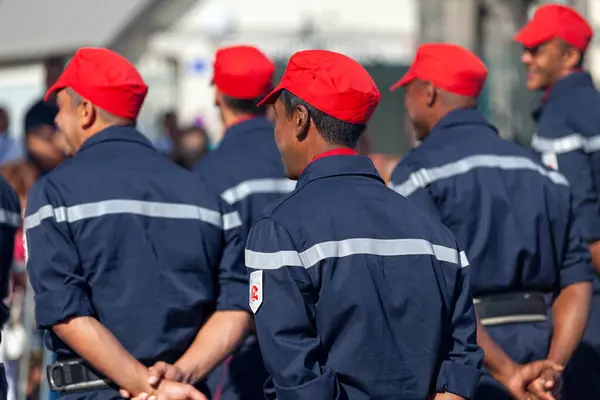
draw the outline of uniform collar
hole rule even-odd
[[[571,93],[576,89],[582,87],[595,87],[591,76],[588,72],[582,71],[575,71],[555,83],[549,90],[545,96],[545,102],[550,102],[555,99],[557,99]]]
[[[457,109],[450,112],[443,117],[438,122],[433,128],[430,134],[424,139],[426,140],[430,137],[436,135],[437,132],[443,131],[449,128],[461,125],[481,125],[492,129],[497,132],[496,128],[492,125],[478,109],[472,108],[465,108],[461,109]]]
[[[145,146],[153,149],[153,147],[149,140],[134,127],[126,126],[112,126],[101,131],[94,135],[84,142],[79,151],[80,152],[95,145],[107,142],[116,141],[123,141],[137,143]]]
[[[359,154],[354,150],[350,148],[337,148],[339,149],[334,149],[320,154],[314,157],[311,161],[312,162],[319,159],[332,156],[345,155],[355,156]]]
[[[359,175],[368,177],[379,180],[383,184],[385,184],[371,161],[368,157],[347,155],[331,155],[317,158],[313,161],[305,168],[300,177],[296,186],[298,189],[310,182],[319,179],[329,177],[338,176]]]
[[[574,93],[577,88],[582,88],[589,87],[594,88],[594,84],[591,76],[588,72],[582,71],[575,71],[555,83],[542,97],[541,103],[539,105],[531,114],[535,122],[540,120],[545,105],[551,102]]]

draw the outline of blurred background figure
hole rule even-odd
[[[172,152],[172,160],[177,164],[187,169],[191,170],[194,165],[208,152],[210,145],[208,134],[206,132],[202,127],[196,126],[192,126],[182,130],[178,141]]]
[[[38,176],[43,175],[56,167],[66,158],[65,149],[61,144],[63,143],[60,133],[55,130],[54,126],[46,124],[40,124],[26,132],[25,137],[25,150],[26,158],[24,162],[35,168]]]
[[[177,120],[177,114],[173,111],[167,111],[161,118],[160,124],[161,128],[158,138],[154,141],[154,145],[157,150],[165,154],[169,154],[174,151],[178,144],[178,142],[181,138],[182,132]]]
[[[37,170],[37,175],[43,175],[59,165],[65,158],[64,151],[60,148],[55,136],[57,129],[54,120],[58,112],[55,95],[52,95],[47,102],[42,97],[30,107],[25,116],[24,129],[25,161]],[[64,59],[56,57],[48,59],[44,62],[45,75],[45,85],[47,91],[56,81],[62,72],[64,65]]]
[[[16,233],[13,265],[10,289],[10,293],[6,302],[11,307],[10,320],[2,331],[2,341],[0,345],[0,359],[5,365],[9,390],[7,400],[16,400],[18,396],[18,387],[20,367],[24,356],[29,358],[29,354],[24,354],[28,346],[26,341],[31,340],[41,343],[41,335],[37,332],[28,332],[24,318],[26,314],[33,315],[33,306],[25,302],[28,286],[28,281],[25,260],[25,251],[23,239],[23,231],[21,226]],[[35,165],[25,160],[15,161],[0,166],[0,174],[8,182],[18,195],[21,209],[25,209],[27,202],[27,194],[39,176],[39,171]],[[31,368],[35,368],[36,359],[28,359],[28,363]],[[36,368],[42,368],[41,359]]]
[[[22,145],[9,134],[9,114],[5,107],[0,107],[0,164],[20,159],[23,155]]]
[[[43,98],[39,98],[28,110],[25,115],[24,128],[24,133],[26,134],[42,126],[48,125],[49,126],[54,127],[54,120],[58,111],[55,95],[54,95],[46,103]],[[64,65],[64,59],[57,57],[47,59],[44,63],[45,81],[45,90],[49,89],[56,81],[62,72]]]

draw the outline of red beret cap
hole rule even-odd
[[[147,93],[148,88],[136,68],[124,57],[110,50],[102,48],[81,48],[75,54],[57,81],[47,92],[45,97],[46,101],[52,93],[68,87],[100,108],[116,116],[128,119],[135,119],[139,113]]]
[[[513,38],[517,42],[521,43],[528,48],[532,48],[554,38],[559,38],[581,51],[585,51],[589,44],[593,35],[592,29],[586,20],[578,13],[573,9],[567,6],[556,4],[548,4],[539,7],[532,18]]]
[[[483,88],[487,75],[487,69],[482,61],[474,54],[465,48],[451,44],[424,44],[417,49],[416,56],[407,73],[395,84],[389,89],[393,91],[404,86],[416,79],[432,83],[439,88],[455,94],[472,97],[477,97]]]
[[[283,89],[287,90],[326,114],[343,121],[355,124],[365,124],[369,121],[380,101],[380,94],[378,88],[369,74],[358,62],[342,54],[323,50],[308,50],[295,53],[290,59],[284,75],[279,84],[260,104],[274,103]]]
[[[223,93],[228,96],[239,99],[255,99],[266,95],[272,89],[272,81],[275,71],[275,64],[268,57],[255,47],[249,46],[235,46],[219,49],[216,54],[213,69],[213,84]]]

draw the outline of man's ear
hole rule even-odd
[[[427,82],[426,85],[425,92],[426,90],[426,97],[427,105],[428,107],[432,107],[435,103],[437,98],[437,89],[431,82]]]
[[[214,96],[214,104],[215,106],[220,107],[223,101],[222,93],[215,87]]]
[[[84,99],[77,107],[76,111],[80,118],[82,128],[86,129],[90,127],[95,123],[98,116],[97,110],[95,106],[88,100]]]
[[[294,110],[292,117],[292,123],[295,129],[298,141],[303,141],[306,137],[310,128],[310,115],[307,109],[304,105],[298,105]]]
[[[582,53],[581,53],[576,49],[571,46],[568,46],[565,51],[564,54],[564,58],[566,62],[566,66],[568,69],[572,69],[577,67],[580,63],[582,57]]]

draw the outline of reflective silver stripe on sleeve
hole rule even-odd
[[[17,213],[3,209],[0,208],[0,224],[4,224],[13,227],[17,228],[21,226],[21,214]]]
[[[223,229],[226,230],[237,228],[243,225],[242,224],[241,218],[238,212],[234,211],[223,215]]]
[[[587,138],[579,133],[573,133],[573,134],[556,139],[543,138],[535,134],[533,135],[531,145],[533,149],[541,153],[546,152],[552,152],[558,154],[562,154],[581,149],[585,152],[589,153],[599,151],[600,149],[600,135]]]
[[[467,268],[468,263],[463,253],[459,254],[456,250],[448,247],[433,244],[426,240],[420,239],[387,239],[355,238],[338,241],[330,241],[317,244],[302,252],[290,251],[283,251],[268,253],[259,252],[247,249],[245,251],[245,260],[247,268],[270,270],[291,266],[310,268],[322,261],[329,258],[338,258],[355,255],[395,256],[426,255],[434,256],[438,260],[452,263]]]
[[[266,193],[278,193],[285,194],[291,192],[295,189],[296,182],[288,179],[256,179],[244,181],[225,191],[221,195],[222,199],[231,205],[240,201],[253,194]]]
[[[405,196],[409,196],[418,189],[426,187],[433,182],[463,174],[477,168],[497,168],[505,170],[528,170],[536,172],[548,178],[556,184],[564,185],[568,185],[567,179],[561,174],[555,171],[551,171],[544,168],[528,158],[515,156],[481,155],[476,155],[461,159],[461,160],[433,168],[422,168],[411,174],[406,181],[399,184],[391,186],[395,191]]]
[[[46,218],[54,217],[57,222],[74,222],[86,219],[116,214],[133,214],[150,217],[180,219],[199,220],[224,229],[229,229],[241,221],[237,212],[227,214],[223,216],[218,212],[205,208],[187,204],[154,202],[135,200],[120,200],[108,200],[65,207],[54,208],[50,205],[45,205],[32,215],[26,217],[24,224],[26,230],[37,227]]]

